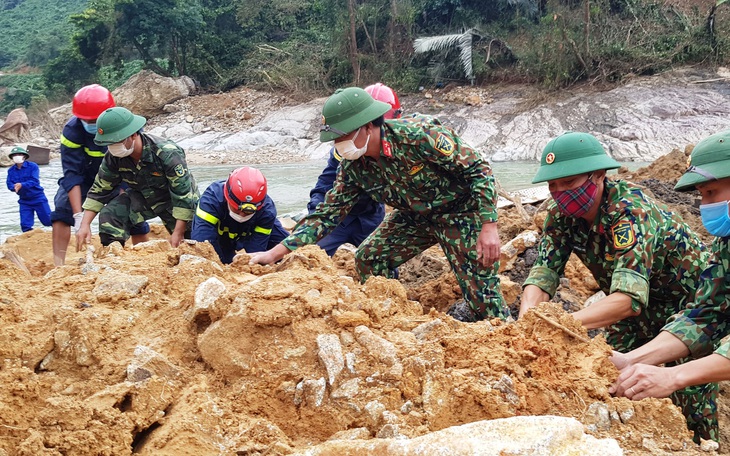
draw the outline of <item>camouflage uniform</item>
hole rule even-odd
[[[708,253],[698,237],[688,226],[664,206],[651,200],[638,188],[626,182],[604,179],[605,186],[600,213],[592,227],[583,219],[562,216],[553,201],[549,208],[537,259],[524,285],[535,285],[553,297],[570,254],[574,253],[590,270],[604,293],[620,292],[631,297],[633,310],[641,314],[620,321],[607,328],[607,342],[619,351],[625,352],[641,346],[655,337],[670,317],[684,308],[691,299],[699,283],[699,273],[707,261]],[[682,406],[690,428],[704,438],[717,438],[717,422],[715,400],[718,385],[710,384],[678,391],[671,397],[675,404]]]
[[[116,240],[123,243],[129,238],[130,229],[134,225],[159,216],[162,220],[168,232],[172,233],[177,220],[192,221],[199,196],[196,182],[187,167],[184,151],[172,141],[146,134],[139,134],[144,144],[141,158],[136,165],[131,157],[117,158],[108,153],[104,157],[98,173],[83,205],[84,209],[100,213],[100,237],[104,246]],[[115,197],[115,188],[122,182],[128,183],[129,189]],[[191,224],[187,223],[186,237],[189,238]]]
[[[356,266],[362,281],[371,275],[390,276],[396,267],[437,242],[444,250],[467,301],[478,319],[493,317],[507,318],[509,314],[499,290],[498,262],[486,268],[477,262],[476,242],[483,223],[497,222],[495,182],[489,165],[451,130],[430,117],[418,116],[410,119],[387,120],[381,130],[382,143],[380,157],[376,160],[368,157],[342,161],[333,188],[325,195],[325,204],[320,204],[283,243],[290,250],[316,242],[336,227],[364,193],[375,201],[391,205],[394,209],[374,232],[364,240],[356,254]]]

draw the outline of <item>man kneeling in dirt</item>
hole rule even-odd
[[[684,191],[699,190],[702,198],[700,208],[703,225],[716,238],[712,244],[710,261],[701,275],[701,282],[692,303],[671,319],[656,338],[637,349],[625,354],[615,354],[612,360],[622,372],[610,392],[637,400],[649,397],[667,397],[679,389],[711,381],[730,381],[730,140],[730,131],[724,131],[700,141],[693,150],[688,169],[675,186],[675,190]],[[690,355],[697,359],[675,366],[657,367]]]
[[[509,315],[500,292],[497,274],[500,249],[497,227],[496,194],[490,166],[450,129],[431,117],[416,116],[405,119],[384,120],[383,115],[392,109],[391,105],[373,99],[364,89],[354,88],[338,89],[325,103],[320,138],[322,142],[334,140],[334,146],[342,159],[333,188],[327,192],[323,203],[304,219],[294,233],[272,249],[251,255],[251,263],[269,264],[279,260],[295,248],[315,243],[333,230],[363,194],[394,208],[374,232],[363,241],[355,254],[356,267],[362,281],[372,275],[390,276],[395,268],[436,243],[440,245],[449,261],[472,313],[468,319],[474,321],[494,317],[506,319]]]
[[[708,255],[700,239],[680,217],[644,194],[641,189],[627,182],[606,179],[606,170],[619,168],[619,163],[609,157],[596,138],[586,133],[568,132],[550,141],[543,151],[540,167],[532,183],[547,182],[553,198],[545,223],[537,258],[524,285],[520,311],[520,318],[531,308],[553,296],[570,255],[574,253],[590,270],[606,297],[572,314],[588,329],[607,327],[607,342],[618,351],[625,352],[641,346],[658,335],[668,318],[685,307],[692,297],[699,283],[700,273],[707,261]],[[716,404],[717,384],[707,384],[680,391],[672,397],[673,402],[683,408],[690,429],[695,432],[695,438],[718,439]]]
[[[267,182],[260,170],[250,167],[243,167],[233,171],[227,180],[212,183],[202,194],[193,221],[191,239],[202,242],[207,241],[212,244],[222,263],[227,264],[231,263],[238,250],[249,253],[262,251],[273,247],[289,235],[277,218],[277,211],[274,201],[267,193]]]
[[[109,147],[83,205],[84,213],[80,227],[76,234],[78,251],[84,243],[91,243],[90,223],[100,213],[99,234],[102,245],[108,245],[116,241],[124,244],[130,236],[130,230],[133,226],[159,216],[171,235],[170,244],[176,248],[185,237],[189,238],[190,227],[199,196],[197,185],[187,166],[184,151],[172,141],[142,133],[141,129],[146,123],[146,119],[120,107],[106,109],[98,118],[95,143]],[[117,196],[115,190],[124,181],[129,188]]]

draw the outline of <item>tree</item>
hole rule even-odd
[[[423,53],[443,51],[458,48],[460,61],[465,74],[473,86],[474,80],[472,58],[472,48],[473,36],[481,37],[476,28],[471,28],[463,33],[419,38],[414,41],[414,49],[415,53]]]
[[[358,57],[358,52],[356,32],[356,23],[355,0],[347,0],[349,23],[349,40],[348,53],[353,72],[355,85],[359,85],[360,81],[360,67]]]

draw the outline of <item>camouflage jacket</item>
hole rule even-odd
[[[553,297],[571,252],[575,253],[591,272],[602,290],[607,294],[620,292],[632,297],[632,310],[642,312],[638,316],[622,320],[621,325],[609,329],[631,332],[634,339],[649,339],[656,336],[669,317],[683,308],[694,296],[700,273],[706,262],[708,253],[697,235],[676,215],[668,211],[667,207],[650,199],[637,187],[627,182],[605,179],[600,212],[591,226],[584,219],[567,217],[560,214],[554,201],[550,204],[537,259],[524,285],[534,284]]]
[[[712,245],[712,252],[708,265],[701,274],[699,287],[696,292],[694,302],[689,304],[686,309],[672,317],[663,330],[670,332],[684,342],[694,357],[701,357],[711,353],[714,345],[722,338],[715,352],[730,359],[730,291],[730,237],[725,238],[716,238]]]
[[[497,221],[495,188],[490,166],[477,152],[464,142],[449,128],[440,124],[436,118],[421,115],[403,119],[387,120],[381,130],[381,150],[379,158],[363,157],[356,160],[342,160],[333,187],[325,196],[325,204],[321,204],[307,216],[293,234],[282,242],[291,250],[316,242],[330,232],[358,201],[361,194],[368,194],[374,201],[387,204],[398,210],[413,212],[426,217],[430,215],[463,212],[479,212],[482,223]]]
[[[172,205],[172,216],[177,220],[192,221],[199,196],[197,185],[187,166],[184,151],[172,141],[142,133],[143,147],[142,155],[136,165],[131,157],[118,158],[109,153],[105,155],[93,184],[83,205],[84,209],[99,212],[116,194],[113,190],[122,182],[128,183],[129,191],[136,191],[142,196],[148,208],[153,209],[160,205]]]

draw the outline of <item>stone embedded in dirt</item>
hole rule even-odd
[[[140,345],[135,348],[133,361],[127,367],[127,380],[131,382],[140,382],[152,377],[156,376],[167,379],[173,380],[179,375],[179,371],[162,355],[149,347]]]
[[[126,274],[118,271],[110,270],[101,274],[96,281],[96,286],[93,291],[97,300],[101,302],[117,302],[131,298],[139,294],[149,281],[147,276]]]
[[[539,240],[539,233],[534,230],[529,230],[521,233],[505,244],[501,246],[500,253],[500,265],[499,272],[510,271],[513,267],[517,257],[527,249],[536,245]]]

